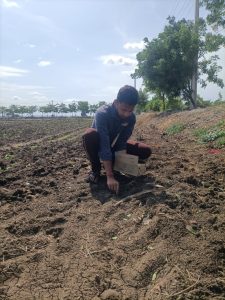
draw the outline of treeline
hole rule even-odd
[[[30,106],[16,105],[12,105],[8,107],[0,106],[0,115],[2,118],[7,117],[11,118],[22,117],[33,117],[35,113],[44,117],[52,117],[75,116],[79,111],[79,115],[83,117],[94,114],[98,108],[106,103],[105,101],[101,101],[96,104],[91,104],[87,101],[74,101],[67,105],[63,103],[58,103],[54,104],[52,100],[52,102],[44,106],[40,106],[34,105]],[[162,99],[156,96],[152,96],[146,89],[139,89],[139,102],[135,109],[137,113],[152,111],[160,112],[161,111],[176,111],[185,110],[190,108],[189,103],[182,98],[178,97],[170,99]],[[222,99],[221,93],[219,93],[218,99],[214,101],[206,100],[197,95],[197,100],[196,107],[203,108],[214,105],[225,104],[225,100]]]
[[[189,101],[188,101],[181,97],[166,98],[162,98],[155,95],[150,99],[150,95],[147,89],[141,89],[139,92],[139,102],[136,108],[136,112],[138,113],[152,111],[160,112],[161,111],[179,111],[186,110],[191,108]],[[198,108],[203,108],[215,105],[225,104],[225,98],[224,100],[221,93],[219,93],[218,97],[215,101],[205,100],[203,98],[198,95],[196,100],[196,104],[195,107]]]
[[[57,117],[70,115],[74,116],[78,111],[81,116],[85,117],[89,114],[91,115],[95,113],[98,108],[106,103],[105,101],[101,101],[96,104],[91,104],[87,101],[74,101],[67,105],[63,103],[58,103],[54,104],[52,100],[52,102],[44,106],[40,106],[34,105],[30,106],[18,105],[12,105],[8,107],[0,106],[0,113],[2,118],[5,117],[33,117],[35,113],[41,114],[42,117],[57,116]]]

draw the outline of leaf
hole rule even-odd
[[[153,247],[149,245],[147,247],[148,250],[154,250],[154,247]]]
[[[153,273],[152,277],[152,281],[155,281],[157,276],[157,271]]]
[[[195,235],[197,234],[191,225],[186,225],[186,229],[191,233]]]

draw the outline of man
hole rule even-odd
[[[135,106],[138,102],[139,96],[137,91],[134,87],[126,85],[119,90],[116,100],[114,100],[113,104],[103,106],[98,109],[95,115],[92,128],[87,129],[83,136],[83,142],[84,148],[90,161],[92,170],[87,180],[92,183],[98,183],[100,177],[101,167],[100,159],[102,161],[106,174],[108,188],[114,192],[118,193],[119,189],[119,183],[115,178],[113,172],[113,163],[116,151],[123,151],[129,154],[139,156],[140,159],[147,159],[151,154],[151,149],[145,144],[128,140],[130,137],[134,128],[136,118],[133,112]]]

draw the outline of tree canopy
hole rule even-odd
[[[200,3],[200,5],[205,7],[208,11],[209,13],[207,17],[207,23],[215,28],[220,27],[225,28],[225,0],[201,0]]]
[[[224,40],[221,35],[214,35],[211,33],[207,33],[206,24],[201,18],[197,25],[191,21],[183,19],[176,22],[174,17],[168,17],[169,24],[164,29],[164,31],[158,35],[158,37],[150,41],[146,38],[144,39],[145,47],[142,51],[137,54],[137,58],[138,64],[133,77],[142,77],[144,84],[148,91],[152,92],[158,95],[162,100],[174,98],[181,96],[188,102],[195,107],[194,99],[192,97],[192,93],[191,80],[196,67],[195,63],[197,55],[199,61],[198,66],[198,75],[199,83],[204,87],[207,81],[215,83],[223,88],[223,83],[222,79],[218,78],[218,72],[222,69],[217,64],[218,55],[212,55],[210,58],[207,54],[218,50]],[[205,74],[204,78],[200,76]]]

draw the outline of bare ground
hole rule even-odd
[[[53,120],[0,121],[1,134],[0,167],[0,242],[0,299],[101,299],[142,300],[155,299],[225,299],[225,148],[216,149],[213,142],[202,144],[193,132],[197,129],[209,128],[225,121],[225,106],[166,115],[144,114],[139,116],[133,139],[141,140],[152,147],[153,153],[147,164],[147,171],[145,176],[134,178],[117,175],[120,182],[120,192],[117,197],[107,190],[104,173],[99,186],[89,185],[84,179],[90,168],[81,144],[81,136],[84,127],[90,125],[90,120],[65,119]],[[171,125],[180,123],[184,127],[181,132],[169,135],[167,130]]]

